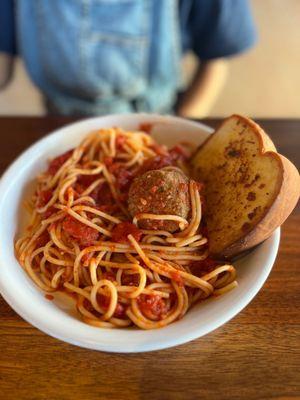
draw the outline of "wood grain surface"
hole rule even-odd
[[[104,353],[78,348],[49,337],[24,321],[0,298],[0,399],[16,399],[59,399],[150,399],[154,400],[183,399],[300,399],[300,391],[300,214],[299,205],[283,227],[280,249],[275,265],[265,285],[252,302],[235,318],[209,335],[184,345],[170,349],[151,353],[125,355]],[[14,158],[32,143],[47,133],[72,119],[47,117],[43,118],[0,118],[0,168],[2,172]],[[293,161],[300,168],[300,120],[263,120],[259,122],[271,136],[279,151]],[[217,120],[207,120],[208,124],[215,126]]]

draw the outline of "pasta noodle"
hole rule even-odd
[[[163,327],[183,317],[193,304],[210,296],[223,294],[236,286],[236,272],[232,265],[209,259],[207,248],[207,239],[203,226],[199,186],[194,180],[189,181],[188,192],[191,210],[188,218],[170,214],[142,213],[131,217],[127,205],[128,190],[132,181],[147,160],[157,157],[168,161],[166,166],[181,168],[184,162],[179,153],[157,145],[149,135],[142,131],[130,132],[115,128],[100,130],[91,134],[76,148],[52,160],[47,171],[38,177],[36,191],[27,206],[30,210],[31,220],[26,232],[15,243],[16,255],[20,263],[34,282],[45,292],[63,291],[72,295],[76,300],[76,307],[83,321],[95,327],[108,328],[124,328],[133,325],[143,329],[154,329]],[[142,229],[138,224],[145,219],[153,221],[172,221],[178,223],[178,230],[172,233],[163,229]],[[185,164],[184,171],[189,170]]]

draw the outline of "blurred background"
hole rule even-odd
[[[234,112],[256,117],[300,117],[299,95],[300,91],[300,53],[299,49],[300,37],[299,21],[300,11],[300,0],[250,0],[258,32],[258,43],[244,54],[232,58],[219,68],[218,77],[205,104],[201,106],[197,112],[199,117],[212,116],[225,116]],[[24,68],[22,61],[18,59],[13,80],[4,90],[0,91],[0,115],[45,115],[44,105],[38,90],[34,86],[29,79]],[[188,81],[198,62],[190,53],[183,62],[183,72]]]

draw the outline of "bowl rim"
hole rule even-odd
[[[234,306],[225,312],[212,322],[191,331],[187,330],[184,334],[170,338],[166,338],[162,334],[161,341],[153,343],[151,342],[143,343],[133,350],[118,342],[114,344],[103,343],[92,340],[75,339],[66,333],[58,333],[54,326],[50,326],[45,319],[32,309],[18,300],[6,284],[3,278],[0,270],[0,293],[8,304],[25,320],[38,329],[53,337],[68,343],[81,347],[108,352],[127,353],[132,353],[145,352],[159,350],[177,346],[205,335],[213,331],[227,322],[240,312],[243,308],[247,306],[261,288],[269,275],[277,255],[280,238],[280,227],[273,233],[268,258],[266,264],[252,288]],[[94,117],[85,119],[69,124],[63,126],[51,132],[34,143],[17,157],[4,172],[0,181],[0,194],[8,192],[10,187],[14,185],[14,180],[11,176],[15,176],[23,164],[23,160],[34,154],[38,150],[42,143],[50,142],[61,135],[66,131],[76,127],[84,126],[90,123],[105,119],[116,118],[128,118],[129,120],[137,118],[156,118],[172,122],[180,121],[182,123],[199,128],[210,134],[214,129],[202,123],[189,120],[175,116],[143,113],[136,114],[128,113]],[[0,196],[0,211],[2,206],[5,196]],[[0,257],[0,268],[4,262]]]

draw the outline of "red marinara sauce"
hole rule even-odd
[[[150,319],[159,320],[163,318],[169,310],[164,300],[158,295],[145,295],[141,294],[143,295],[138,296],[137,300],[139,307],[141,311],[146,317]]]
[[[121,134],[117,135],[115,142],[116,146],[116,147],[118,150],[122,149],[127,140],[126,136],[125,136]]]
[[[201,260],[192,262],[189,267],[193,275],[198,276],[202,276],[214,270],[217,266],[222,265],[222,261],[212,259],[211,257],[207,257],[205,260]]]
[[[50,162],[47,173],[48,172],[52,176],[56,174],[56,173],[65,162],[70,158],[73,153],[74,149],[72,149],[55,158]]]
[[[186,160],[188,159],[190,155],[188,151],[182,146],[179,144],[178,144],[174,146],[169,150],[169,153],[171,157],[174,161],[181,160],[185,161]]]
[[[126,286],[138,286],[139,284],[140,279],[140,275],[138,274],[133,274],[127,275],[123,274],[122,277],[122,284]]]
[[[73,239],[77,241],[78,244],[87,247],[92,245],[98,240],[99,234],[97,230],[82,223],[71,216],[67,215],[62,223],[64,231]]]
[[[150,134],[153,126],[155,124],[148,122],[144,122],[139,124],[139,130],[146,133]]]
[[[141,175],[148,171],[160,169],[165,167],[174,165],[174,163],[172,159],[169,154],[164,154],[166,155],[158,155],[150,158],[145,161],[141,166],[138,172],[139,175]]]
[[[189,154],[182,146],[178,145],[175,146],[168,151],[164,146],[154,144],[150,147],[155,151],[156,155],[146,160],[139,169],[138,174],[142,174],[148,171],[153,170],[159,169],[170,166],[176,166],[179,160],[184,161],[188,160]]]
[[[134,176],[133,172],[125,168],[118,168],[114,174],[116,178],[116,183],[121,193],[122,192],[123,193],[128,191],[131,184],[134,178]]]
[[[43,207],[48,203],[52,196],[52,190],[48,189],[50,190],[43,190],[39,192],[38,191],[37,198],[37,207]]]
[[[182,278],[178,271],[174,271],[172,272],[171,273],[171,278],[179,285],[177,286],[183,287],[184,285],[183,279]]]
[[[43,247],[44,246],[49,242],[50,238],[49,234],[47,230],[45,230],[36,240],[36,245],[40,247]]]
[[[141,239],[142,233],[132,222],[126,221],[118,224],[113,228],[112,233],[112,241],[120,243],[127,243],[128,241],[128,235],[131,234],[138,243]]]
[[[98,179],[102,177],[102,174],[98,174],[94,175],[79,175],[76,183],[80,185],[85,189],[91,185],[94,182]]]
[[[104,271],[101,277],[101,279],[106,279],[112,282],[116,281],[116,276],[113,272],[109,271],[106,271],[105,273]]]
[[[123,319],[127,316],[126,315],[127,306],[119,302],[117,302],[116,308],[114,312],[113,316],[117,318]],[[107,310],[108,309],[110,302],[110,297],[100,294],[98,294],[97,297],[97,301],[102,308],[103,306],[104,310]]]

